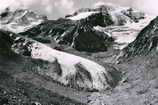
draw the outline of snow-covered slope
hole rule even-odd
[[[44,21],[44,18],[43,17],[38,15],[31,11],[24,9],[20,9],[13,11],[8,10],[10,9],[6,9],[6,11],[2,12],[0,15],[0,29],[7,30],[5,31],[10,31],[16,33],[24,32],[25,31],[37,25],[38,25]]]
[[[99,13],[103,15],[104,14],[109,14],[106,16],[106,20],[108,18],[112,20],[115,26],[116,25],[122,25],[130,23],[137,22],[143,18],[144,18],[144,13],[135,9],[129,8],[131,7],[122,7],[114,5],[107,4],[103,4],[105,5],[102,5],[98,7],[93,9],[89,8],[87,8],[79,10],[73,14],[68,16],[67,19],[74,20],[80,20],[85,19],[93,15],[94,17],[94,15]]]
[[[116,44],[112,45],[114,46],[114,48],[118,49],[122,49],[126,47],[127,45],[135,40],[139,32],[150,23],[151,20],[155,18],[155,16],[152,16],[146,15],[145,18],[140,20],[139,22],[129,23],[122,26],[109,26],[105,28],[103,27],[97,26],[93,28],[100,31],[101,31],[105,33],[115,39]]]

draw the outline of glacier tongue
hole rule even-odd
[[[108,74],[108,73],[103,66],[100,65],[94,62],[87,59],[70,54],[63,52],[58,51],[51,48],[43,44],[39,43],[34,43],[32,49],[32,58],[41,59],[46,60],[51,62],[54,61],[54,58],[57,58],[58,62],[59,62],[64,73],[65,74],[61,76],[58,81],[66,85],[67,85],[69,81],[66,80],[66,76],[67,77],[71,75],[75,75],[76,71],[75,65],[79,63],[83,65],[88,72],[89,72],[92,77],[92,87],[87,87],[89,88],[93,88],[99,90],[107,88],[108,85],[105,76],[109,75]],[[86,87],[86,84],[85,85]]]
[[[39,59],[53,63],[56,59],[60,66],[60,67],[62,71],[62,75],[54,76],[56,77],[50,77],[52,78],[56,81],[61,83],[65,85],[70,85],[75,88],[77,87],[82,88],[93,90],[93,89],[98,90],[103,90],[108,88],[112,86],[110,85],[115,83],[115,81],[110,72],[111,72],[110,70],[114,71],[114,68],[108,67],[106,67],[106,69],[102,66],[95,62],[84,58],[56,50],[51,48],[50,47],[38,42],[33,40],[23,39],[20,38],[17,44],[14,46],[15,50],[22,49],[26,50],[26,44],[30,50],[29,50],[31,53],[31,58],[35,59]],[[22,45],[22,47],[17,47],[16,45]],[[18,53],[17,51],[16,53]],[[21,39],[21,42],[20,40]]]

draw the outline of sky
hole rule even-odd
[[[60,17],[64,17],[65,15],[70,14],[79,9],[80,8],[91,8],[99,4],[107,3],[111,3],[122,6],[128,6],[136,8],[146,12],[158,15],[158,8],[157,3],[158,5],[158,0],[0,0],[0,11],[3,11],[6,7],[10,7],[11,9],[22,8],[27,8],[32,10],[40,14],[48,16],[49,19],[56,19]]]

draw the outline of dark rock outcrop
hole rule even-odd
[[[56,80],[63,75],[62,72],[62,70],[60,64],[59,64],[57,59],[55,58],[54,57],[54,62],[45,61],[40,59],[33,59],[31,60],[32,64],[32,65],[29,66],[32,67],[32,71],[37,73],[46,77],[49,77],[55,80]]]
[[[0,30],[0,54],[3,55],[9,55],[13,52],[11,50],[11,46],[13,42],[13,41],[9,35],[12,33],[8,32],[7,32]]]
[[[67,77],[67,78],[69,82],[68,86],[69,85],[71,87],[77,88],[78,89],[82,88],[87,89],[93,89],[93,78],[91,76],[90,72],[86,70],[86,68],[80,63],[79,63],[75,65],[76,70],[76,74],[69,77]]]
[[[32,46],[32,41],[29,41],[24,38],[18,37],[16,37],[13,42],[12,46],[12,50],[16,53],[24,56],[31,56],[31,54],[32,48],[31,50]]]
[[[114,39],[110,37],[104,33],[100,32],[97,31],[92,28],[91,26],[87,25],[81,25],[80,27],[80,24],[77,28],[77,30],[73,35],[73,41],[71,45],[72,45],[72,47],[80,51],[96,52],[99,51],[106,51],[110,46],[114,40],[112,40]]]

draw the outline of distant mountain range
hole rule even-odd
[[[12,11],[8,8],[3,12],[1,13],[0,18],[1,24],[0,28],[6,30],[6,31],[10,31],[16,33],[23,32],[35,26],[40,24],[41,23],[46,19],[46,17],[38,15],[35,13],[31,11],[24,9],[18,9],[14,11]]]

